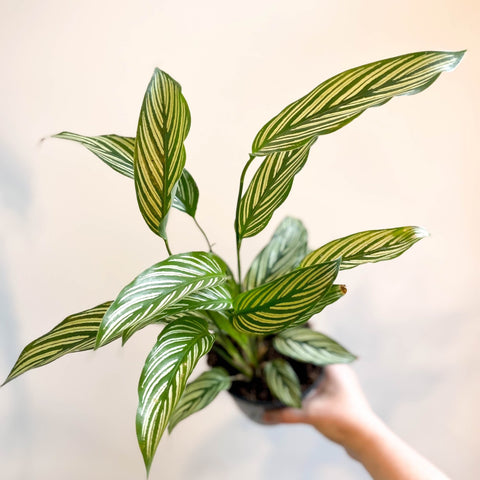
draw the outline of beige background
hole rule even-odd
[[[355,367],[374,407],[395,431],[457,479],[480,479],[478,456],[480,336],[478,281],[479,259],[479,34],[479,9],[476,1],[250,1],[64,1],[2,0],[0,8],[0,117],[0,376],[5,377],[22,347],[70,314],[114,297],[123,285],[144,268],[166,256],[163,245],[145,226],[136,205],[133,184],[104,166],[80,146],[54,139],[39,145],[39,139],[65,129],[91,135],[110,133],[133,135],[144,90],[155,65],[167,71],[181,83],[192,113],[192,130],[187,140],[188,166],[202,190],[198,216],[222,255],[234,264],[233,214],[239,175],[255,133],[272,115],[325,79],[349,67],[410,51],[470,49],[461,65],[419,96],[400,98],[368,112],[339,132],[319,139],[303,172],[297,178],[290,198],[273,218],[272,229],[287,214],[299,216],[309,228],[312,246],[360,230],[414,224],[426,226],[432,235],[398,260],[341,273],[349,289],[347,297],[317,318],[316,326],[337,339],[360,357]],[[148,327],[122,348],[116,343],[99,351],[74,355],[28,374],[0,390],[0,477],[7,479],[135,479],[145,475],[134,432],[137,378],[157,331]],[[162,440],[151,473],[151,479],[364,479],[367,475],[340,449],[304,426],[262,428],[244,419],[224,394],[211,407],[180,425],[173,435]],[[169,229],[174,252],[205,248],[188,217],[173,213]],[[269,238],[272,228],[243,245],[245,265]]]

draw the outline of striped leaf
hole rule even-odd
[[[246,333],[259,334],[265,335],[278,332],[288,327],[300,317],[310,311],[331,286],[337,275],[339,267],[340,260],[296,270],[259,287],[242,293],[235,298],[233,304],[234,314],[233,325],[239,330]]]
[[[149,472],[157,446],[174,410],[180,399],[185,389],[187,381],[199,359],[211,349],[215,336],[208,331],[207,324],[198,318],[190,318],[176,321],[166,326],[160,334],[154,347],[147,358],[140,378],[138,390],[139,398],[136,420],[137,437],[147,470]]]
[[[66,354],[94,349],[95,344],[95,340],[102,318],[112,302],[107,302],[92,308],[69,316],[49,332],[30,343],[24,348],[6,380],[4,384],[24,373],[27,371],[50,363]]]
[[[308,254],[300,264],[304,267],[326,262],[336,258],[342,257],[341,270],[350,269],[362,264],[389,260],[399,256],[420,240],[428,236],[428,232],[424,228],[407,226],[387,229],[365,231],[350,235],[330,242],[316,250]]]
[[[113,134],[89,137],[66,131],[53,135],[53,138],[57,138],[69,140],[77,142],[84,146],[106,164],[119,173],[130,178],[134,179],[133,162],[133,157],[135,138],[131,137],[124,137]]]
[[[165,229],[168,214],[177,183],[182,173],[186,158],[185,148],[183,144],[190,127],[190,113],[186,102],[182,94],[180,85],[167,74],[156,68],[146,91],[139,119],[134,152],[134,174],[137,199],[141,212],[149,228],[155,233],[165,239],[166,235]]]
[[[289,217],[286,217],[275,231],[273,236],[270,241],[266,246],[257,256],[252,263],[249,270],[245,276],[244,283],[245,290],[250,290],[260,285],[271,281],[289,272],[298,266],[307,253],[308,249],[307,243],[308,239],[307,231],[300,220]]]
[[[210,404],[217,396],[221,391],[229,389],[231,385],[231,379],[226,370],[220,367],[215,367],[208,371],[203,373],[196,379],[192,382],[188,384],[170,419],[168,426],[168,431],[171,432],[178,423],[193,414],[201,410]]]
[[[408,54],[375,62],[348,70],[325,81],[305,96],[289,105],[263,127],[256,136],[252,148],[252,153],[257,156],[262,156],[276,152],[295,149],[301,146],[320,135],[331,133],[347,124],[369,108],[384,104],[395,96],[419,93],[432,84],[442,72],[453,70],[461,60],[464,52],[441,52],[429,51]]]
[[[182,298],[155,317],[155,323],[169,323],[176,318],[180,318],[186,315],[191,316],[193,312],[195,316],[205,317],[199,313],[206,310],[224,310],[232,307],[232,301],[230,291],[223,285],[219,285],[214,287],[209,288],[195,292],[187,296]],[[123,330],[122,337],[123,345],[127,342],[140,327],[135,323]]]
[[[172,206],[186,213],[192,217],[195,217],[199,196],[199,192],[197,184],[189,172],[184,168],[182,174],[178,182],[173,201]]]
[[[301,327],[285,330],[274,337],[273,344],[275,349],[280,353],[296,360],[303,362],[321,366],[330,364],[347,363],[354,361],[356,357],[347,351],[344,347],[325,335],[307,328]]]
[[[76,134],[71,132],[62,132],[53,136],[55,138],[65,139],[75,141],[83,145],[114,170],[130,178],[134,179],[134,170],[133,163],[135,138],[131,137],[123,137],[114,134],[90,137]],[[194,217],[196,212],[199,194],[197,185],[190,173],[184,168],[182,174],[179,180],[173,201],[172,206]]]
[[[104,316],[98,333],[96,347],[100,346],[126,331],[131,335],[132,329],[138,330],[155,321],[167,313],[170,308],[178,302],[183,301],[186,297],[207,289],[213,288],[223,283],[227,278],[226,273],[216,260],[214,255],[204,252],[191,252],[173,255],[145,270],[121,291]]]
[[[291,327],[294,327],[305,324],[308,321],[315,315],[320,313],[324,308],[342,298],[347,292],[346,285],[332,285],[330,288],[319,300],[306,314],[301,316],[291,324]]]
[[[304,145],[299,149],[274,153],[267,156],[253,176],[252,180],[240,201],[238,220],[238,233],[241,238],[251,237],[257,234],[266,227],[276,209],[285,201],[291,189],[295,175],[302,169],[306,162],[313,140]]]
[[[266,363],[264,368],[265,378],[268,386],[272,394],[279,400],[287,406],[297,408],[301,408],[301,391],[299,379],[291,366],[285,359],[278,358]]]

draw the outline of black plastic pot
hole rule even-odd
[[[256,423],[264,425],[268,425],[268,423],[264,422],[263,417],[266,411],[282,408],[286,408],[284,404],[277,400],[271,401],[266,401],[250,400],[229,391],[230,394],[240,410],[249,418]],[[319,375],[314,382],[303,391],[302,398],[303,399],[312,391],[316,388],[322,380],[324,375],[324,370],[322,369]]]

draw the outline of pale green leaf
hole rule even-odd
[[[121,291],[106,313],[100,326],[97,338],[97,347],[105,344],[118,335],[128,331],[129,336],[133,333],[131,329],[138,330],[166,315],[170,308],[190,295],[219,286],[228,279],[225,271],[216,260],[214,255],[206,252],[191,252],[173,255],[145,270]]]
[[[95,341],[102,318],[112,302],[110,301],[84,311],[69,316],[47,333],[30,343],[24,348],[6,380],[4,384],[29,370],[45,365],[67,354],[77,352],[94,349],[95,345]],[[119,337],[118,336],[110,339],[112,341]]]
[[[192,382],[188,384],[170,419],[168,426],[168,431],[171,432],[178,423],[193,414],[208,406],[217,396],[221,391],[230,389],[231,383],[231,379],[226,370],[220,367],[215,367],[208,371],[203,373],[196,379]]]
[[[243,332],[263,335],[278,332],[288,327],[301,316],[309,312],[312,308],[328,290],[337,276],[340,260],[295,270],[268,283],[242,293],[235,298],[233,303],[234,315],[233,323],[236,328]]]
[[[256,136],[252,148],[252,153],[257,156],[263,156],[275,152],[298,148],[317,136],[330,133],[349,123],[370,107],[382,105],[395,96],[414,94],[422,91],[432,84],[442,72],[453,70],[463,57],[464,52],[442,52],[429,51],[407,54],[375,62],[348,70],[325,81],[305,96],[289,105],[263,127]]]
[[[260,285],[271,281],[287,273],[296,268],[307,253],[308,249],[307,243],[308,239],[307,231],[300,220],[288,217],[281,222],[275,231],[273,236],[270,241],[256,257],[252,263],[245,277],[244,282],[245,290],[250,290]]]
[[[248,187],[239,204],[238,227],[238,232],[240,239],[256,235],[266,227],[276,209],[285,201],[291,189],[295,175],[302,169],[306,162],[313,140],[304,145],[299,149],[269,154],[255,173]]]
[[[282,354],[299,361],[320,366],[325,365],[343,363],[350,363],[357,358],[339,344],[327,336],[308,328],[299,327],[297,328],[291,328],[280,333],[274,337],[273,344],[275,349]]]
[[[344,296],[347,292],[346,285],[332,285],[329,289],[313,306],[306,314],[301,316],[291,323],[291,327],[295,327],[306,323],[310,318],[319,313],[326,307],[331,304],[335,302]]]
[[[301,391],[299,379],[291,366],[285,359],[278,358],[266,363],[264,368],[265,378],[268,386],[272,394],[279,400],[287,406],[297,408],[301,408]]]
[[[113,134],[97,136],[86,136],[64,131],[52,136],[56,138],[69,140],[77,142],[81,144],[94,154],[106,164],[119,173],[130,178],[134,179],[133,157],[135,138],[131,137],[125,137]]]
[[[165,226],[177,183],[182,173],[186,158],[184,143],[190,127],[190,113],[179,84],[167,74],[156,68],[146,91],[139,119],[134,152],[134,170],[137,199],[141,212],[147,224],[152,231],[163,238],[166,238]]]
[[[362,264],[389,260],[397,257],[403,253],[420,240],[428,236],[428,232],[423,227],[416,227],[408,226],[386,229],[365,231],[350,235],[330,242],[308,254],[301,263],[303,267],[321,263],[337,258],[342,257],[341,270],[350,269]]]
[[[149,472],[157,446],[174,410],[180,399],[185,389],[187,381],[199,359],[212,348],[215,336],[208,331],[207,324],[198,318],[184,319],[168,324],[160,334],[156,343],[146,360],[140,379],[138,388],[139,400],[136,419],[137,437],[147,470]]]
[[[90,137],[77,134],[70,132],[62,132],[52,136],[56,138],[71,140],[80,143],[93,153],[111,168],[125,176],[134,179],[134,170],[133,163],[135,138],[119,136],[114,134]],[[199,195],[198,188],[195,181],[189,172],[184,168],[182,174],[178,182],[172,204],[173,207],[188,214],[193,217],[195,216]]]

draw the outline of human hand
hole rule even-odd
[[[381,426],[381,422],[371,409],[353,370],[348,365],[333,365],[325,367],[325,375],[316,390],[309,395],[304,401],[301,409],[287,408],[269,411],[264,415],[264,420],[269,423],[303,423],[310,424],[329,439],[345,447],[350,454],[355,458],[357,447],[366,433]]]

